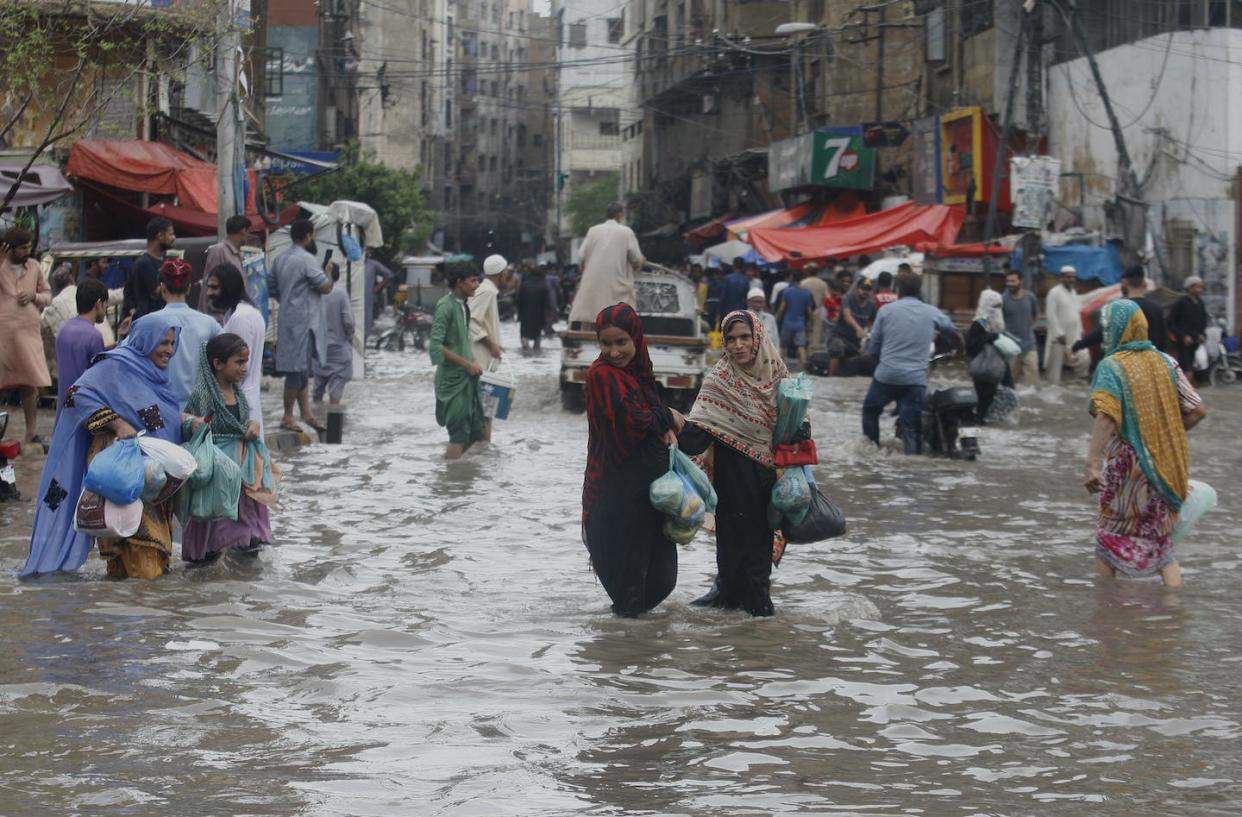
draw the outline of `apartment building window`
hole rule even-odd
[[[495,136],[498,135],[499,124],[497,119],[490,119],[490,127],[491,135]]]
[[[568,38],[570,47],[577,48],[584,48],[587,43],[587,26],[586,22],[571,23],[568,27]]]
[[[527,133],[525,125],[518,125],[516,132],[516,146],[523,149],[526,145],[526,141]]]
[[[533,147],[537,148],[541,148],[543,145],[543,134],[537,133],[532,135],[532,143]]]
[[[470,95],[478,93],[478,84],[477,71],[474,69],[463,69],[462,74],[462,92]]]
[[[943,6],[939,6],[928,11],[925,20],[926,52],[926,61],[931,62],[943,62],[946,58],[946,41],[945,10]]]
[[[599,132],[601,136],[619,136],[620,134],[618,121],[612,120],[606,120],[599,123]]]
[[[478,58],[478,53],[479,45],[477,32],[471,31],[462,31],[462,45],[464,57]]]
[[[421,81],[420,88],[421,124],[425,127],[429,125],[431,106],[431,98],[429,92],[429,86],[427,81]]]
[[[497,3],[493,8],[492,18],[492,22],[498,26],[501,22],[501,17],[502,11],[500,3]]]
[[[445,104],[445,125],[446,129],[451,129],[453,126],[453,103],[451,99],[446,99]]]
[[[283,65],[284,61],[282,48],[268,48],[265,53],[264,80],[264,92],[266,97],[280,97],[283,93]]]
[[[623,37],[624,27],[624,18],[607,18],[606,22],[607,26],[607,39],[610,44],[616,44],[620,43]]]
[[[499,51],[497,45],[493,44],[491,47],[491,59],[494,61],[498,61],[499,57]]]

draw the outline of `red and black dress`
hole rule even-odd
[[[596,333],[613,326],[624,331],[633,339],[637,352],[626,368],[618,368],[600,357],[588,369],[585,388],[589,430],[588,459],[583,492],[583,535],[595,572],[611,598],[613,612],[624,617],[635,617],[655,607],[671,593],[678,575],[676,546],[662,534],[664,517],[652,507],[648,494],[650,484],[668,469],[668,450],[661,438],[672,426],[670,413],[660,399],[639,318],[629,305],[619,304],[603,310],[596,319]]]

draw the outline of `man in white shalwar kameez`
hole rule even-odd
[[[1048,292],[1045,305],[1047,332],[1045,351],[1045,367],[1049,384],[1060,385],[1064,367],[1068,364],[1074,371],[1074,376],[1080,380],[1086,376],[1089,360],[1085,354],[1073,351],[1072,346],[1083,336],[1079,301],[1075,288],[1077,277],[1076,268],[1068,265],[1061,268],[1060,283]]]
[[[571,330],[577,322],[593,327],[598,313],[608,307],[622,302],[637,308],[634,281],[635,273],[641,270],[645,260],[633,230],[623,224],[624,206],[615,202],[608,205],[605,221],[589,229],[580,250],[582,274],[569,319]]]
[[[495,254],[485,259],[483,266],[485,278],[468,301],[470,320],[469,328],[474,362],[486,373],[494,362],[498,364],[502,357],[501,332],[498,303],[500,279],[508,267],[508,261],[502,256]],[[484,437],[486,441],[491,441],[492,417],[484,417]]]

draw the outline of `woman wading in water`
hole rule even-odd
[[[675,442],[674,431],[682,426],[682,417],[664,406],[660,398],[638,315],[626,304],[617,304],[600,312],[595,323],[602,353],[587,371],[585,390],[589,430],[588,459],[583,491],[583,534],[593,568],[612,601],[612,610],[621,617],[635,617],[655,607],[671,593],[677,578],[676,546],[662,532],[664,516],[652,506],[648,493],[650,484],[668,470],[668,445]]]
[[[717,559],[717,585],[694,605],[744,610],[755,616],[768,616],[774,613],[769,591],[774,532],[766,514],[776,478],[773,456],[773,435],[777,418],[776,398],[779,381],[790,374],[780,354],[753,315],[746,311],[734,311],[724,318],[725,354],[707,376],[679,438],[680,449],[691,456],[711,451],[715,486],[719,502],[716,514]]]
[[[1200,398],[1174,359],[1156,350],[1148,338],[1148,323],[1135,301],[1121,300],[1107,304],[1101,317],[1104,358],[1093,377],[1090,409],[1095,418],[1084,478],[1088,492],[1100,494],[1096,536],[1097,571],[1102,574],[1141,577],[1159,573],[1167,586],[1179,586],[1182,581],[1171,538],[1189,488],[1189,450],[1186,432],[1207,415]]]

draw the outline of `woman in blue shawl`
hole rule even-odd
[[[87,559],[92,539],[74,530],[74,517],[86,470],[91,459],[117,439],[135,438],[140,430],[151,436],[180,444],[182,415],[176,398],[170,389],[167,368],[179,338],[179,329],[157,311],[135,322],[125,344],[95,357],[92,365],[67,391],[55,427],[39,489],[28,560],[18,575],[25,577],[43,573],[76,571]],[[142,523],[134,536],[124,539],[99,539],[100,556],[106,560],[109,577],[156,578],[167,569],[172,548],[171,523],[172,501],[144,505]]]

